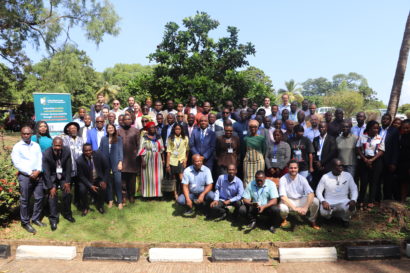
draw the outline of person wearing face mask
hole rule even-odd
[[[137,159],[137,154],[140,142],[140,131],[132,126],[132,120],[131,115],[125,114],[123,118],[123,127],[118,130],[118,136],[121,136],[123,143],[123,152],[122,171],[121,175],[122,185],[123,192],[122,193],[123,204],[125,204],[127,198],[131,204],[135,202],[136,182],[136,178],[139,171],[139,162]]]
[[[11,156],[14,167],[18,170],[18,179],[20,190],[20,213],[21,225],[28,233],[36,233],[36,230],[30,225],[32,223],[41,227],[46,226],[41,221],[42,204],[44,195],[43,190],[43,182],[41,178],[42,166],[42,155],[40,146],[35,142],[31,141],[32,129],[28,126],[23,126],[21,129],[21,140],[13,146]],[[31,220],[30,219],[29,209],[30,203],[30,199],[33,194],[35,200]]]
[[[375,202],[377,197],[377,194],[380,190],[380,181],[383,168],[382,156],[383,156],[385,149],[383,138],[378,133],[380,127],[378,121],[372,120],[367,123],[364,133],[357,142],[356,146],[356,150],[359,155],[361,160],[360,175],[360,181],[361,181],[358,201],[361,208],[365,207],[365,197],[368,185],[369,187],[369,195],[367,201],[367,207],[371,209],[375,206]]]
[[[342,162],[338,159],[332,159],[332,170],[324,175],[323,176],[320,181],[316,191],[316,195],[321,204],[320,209],[320,213],[322,217],[329,219],[332,217],[337,217],[341,218],[344,227],[348,227],[350,219],[355,210],[358,193],[357,187],[351,174],[344,172]]]
[[[50,135],[49,130],[48,124],[44,121],[39,121],[38,123],[37,121],[35,128],[34,133],[31,137],[31,140],[39,144],[42,152],[43,152],[50,147],[51,147],[52,143],[52,139]]]
[[[72,164],[70,150],[68,147],[63,146],[63,140],[59,137],[55,137],[52,142],[52,147],[48,148],[44,153],[42,164],[43,166],[45,189],[48,191],[48,202],[50,210],[49,220],[52,232],[57,229],[57,225],[59,221],[58,208],[57,204],[58,202],[58,196],[57,191],[59,187],[62,192],[62,214],[67,218],[72,217],[70,188],[71,180],[71,174]]]

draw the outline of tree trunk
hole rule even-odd
[[[407,63],[410,45],[410,11],[407,20],[405,29],[399,57],[396,70],[392,88],[387,112],[391,114],[393,118],[396,115],[398,106],[399,104],[402,87]]]

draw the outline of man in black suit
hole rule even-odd
[[[388,200],[400,200],[400,186],[398,182],[396,170],[397,168],[399,153],[399,132],[396,127],[391,126],[392,118],[390,114],[387,113],[382,116],[381,122],[381,126],[379,134],[383,138],[385,149],[383,156],[383,172],[382,176],[383,182],[383,199]],[[381,193],[378,193],[379,197],[380,197]]]
[[[104,203],[104,198],[107,184],[106,184],[109,178],[109,165],[107,161],[103,155],[98,151],[92,151],[92,146],[89,144],[83,144],[83,154],[76,161],[78,170],[78,174],[80,182],[79,184],[80,200],[80,208],[82,211],[82,216],[86,216],[89,211],[88,194],[87,196],[88,191],[93,195],[95,202],[97,210],[102,214],[105,212],[103,207]]]
[[[209,113],[208,115],[208,119],[209,127],[208,125],[209,130],[214,132],[223,131],[223,127],[215,124],[215,123],[217,119],[216,115],[213,113]]]
[[[56,230],[59,219],[57,207],[58,199],[57,189],[60,187],[62,191],[62,216],[71,222],[75,222],[75,220],[72,216],[71,205],[71,191],[70,186],[72,165],[70,148],[63,146],[63,140],[59,137],[54,137],[51,147],[44,151],[42,162],[44,175],[44,187],[49,191],[48,200],[50,211],[49,219],[52,231]]]
[[[184,134],[187,136],[189,136],[188,127],[188,123],[184,122],[184,113],[182,112],[177,112],[176,117],[176,122],[180,125],[181,125],[184,131]]]
[[[171,135],[172,129],[175,124],[175,115],[171,113],[170,112],[167,116],[167,125],[164,126],[161,133],[161,137],[165,146],[168,144],[166,143],[169,136]]]
[[[319,125],[319,131],[320,135],[314,138],[313,142],[314,152],[314,159],[313,164],[315,170],[313,174],[312,187],[315,190],[322,176],[327,172],[331,171],[332,165],[332,160],[337,157],[337,148],[336,141],[334,137],[328,134],[328,124],[322,121]]]

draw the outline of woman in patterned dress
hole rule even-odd
[[[245,187],[249,183],[254,180],[255,174],[258,170],[264,170],[265,168],[264,153],[265,155],[266,145],[265,138],[257,134],[258,130],[259,124],[256,120],[251,120],[249,123],[249,129],[250,135],[245,137],[244,141],[246,152],[243,165],[244,173],[244,179]]]
[[[161,137],[156,134],[156,128],[154,122],[148,122],[144,128],[146,132],[141,139],[139,153],[138,151],[138,156],[141,156],[141,173],[142,195],[144,197],[162,197],[161,187],[161,183],[163,178],[163,162],[165,162],[163,157],[164,147]]]

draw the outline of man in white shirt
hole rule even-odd
[[[344,172],[342,162],[338,159],[334,159],[332,162],[332,170],[324,175],[322,177],[316,191],[317,198],[319,199],[321,204],[320,209],[320,213],[324,218],[329,219],[333,216],[341,218],[344,227],[348,227],[350,219],[355,210],[356,203],[358,195],[358,190],[353,178],[348,172]]]
[[[279,180],[279,193],[281,200],[279,207],[280,209],[280,214],[283,220],[282,227],[288,226],[286,219],[290,211],[293,211],[302,216],[307,216],[308,212],[309,212],[308,220],[310,221],[312,228],[317,230],[321,228],[316,223],[319,207],[319,200],[314,197],[314,193],[307,180],[302,175],[298,174],[299,169],[298,164],[295,160],[291,160],[288,165],[289,172]]]
[[[110,111],[115,114],[116,118],[115,119],[115,124],[118,125],[118,119],[119,115],[123,114],[123,112],[120,108],[120,104],[119,100],[114,100],[113,103],[113,109]]]
[[[282,97],[282,102],[283,102],[279,107],[279,113],[281,114],[284,109],[286,109],[290,112],[291,111],[290,106],[289,99],[289,95],[287,94],[283,94]]]
[[[27,231],[35,234],[36,230],[30,224],[29,204],[32,195],[34,195],[34,206],[31,220],[33,224],[42,227],[47,225],[40,221],[41,217],[43,197],[44,197],[43,182],[41,178],[42,164],[42,154],[40,146],[35,142],[31,141],[32,129],[25,125],[21,130],[21,141],[20,141],[14,145],[11,156],[14,167],[18,170],[18,178],[20,189],[20,215],[22,227]]]
[[[271,110],[270,99],[271,98],[266,97],[265,96],[264,101],[263,107],[260,107],[265,110],[265,116],[268,116],[272,114]]]
[[[229,116],[231,112],[230,113],[230,109],[226,108],[224,108],[222,112],[222,118],[216,120],[215,123],[216,126],[219,126],[223,128],[224,127],[224,123],[226,120],[230,120],[232,123],[233,125],[236,121],[235,120],[230,118]]]

